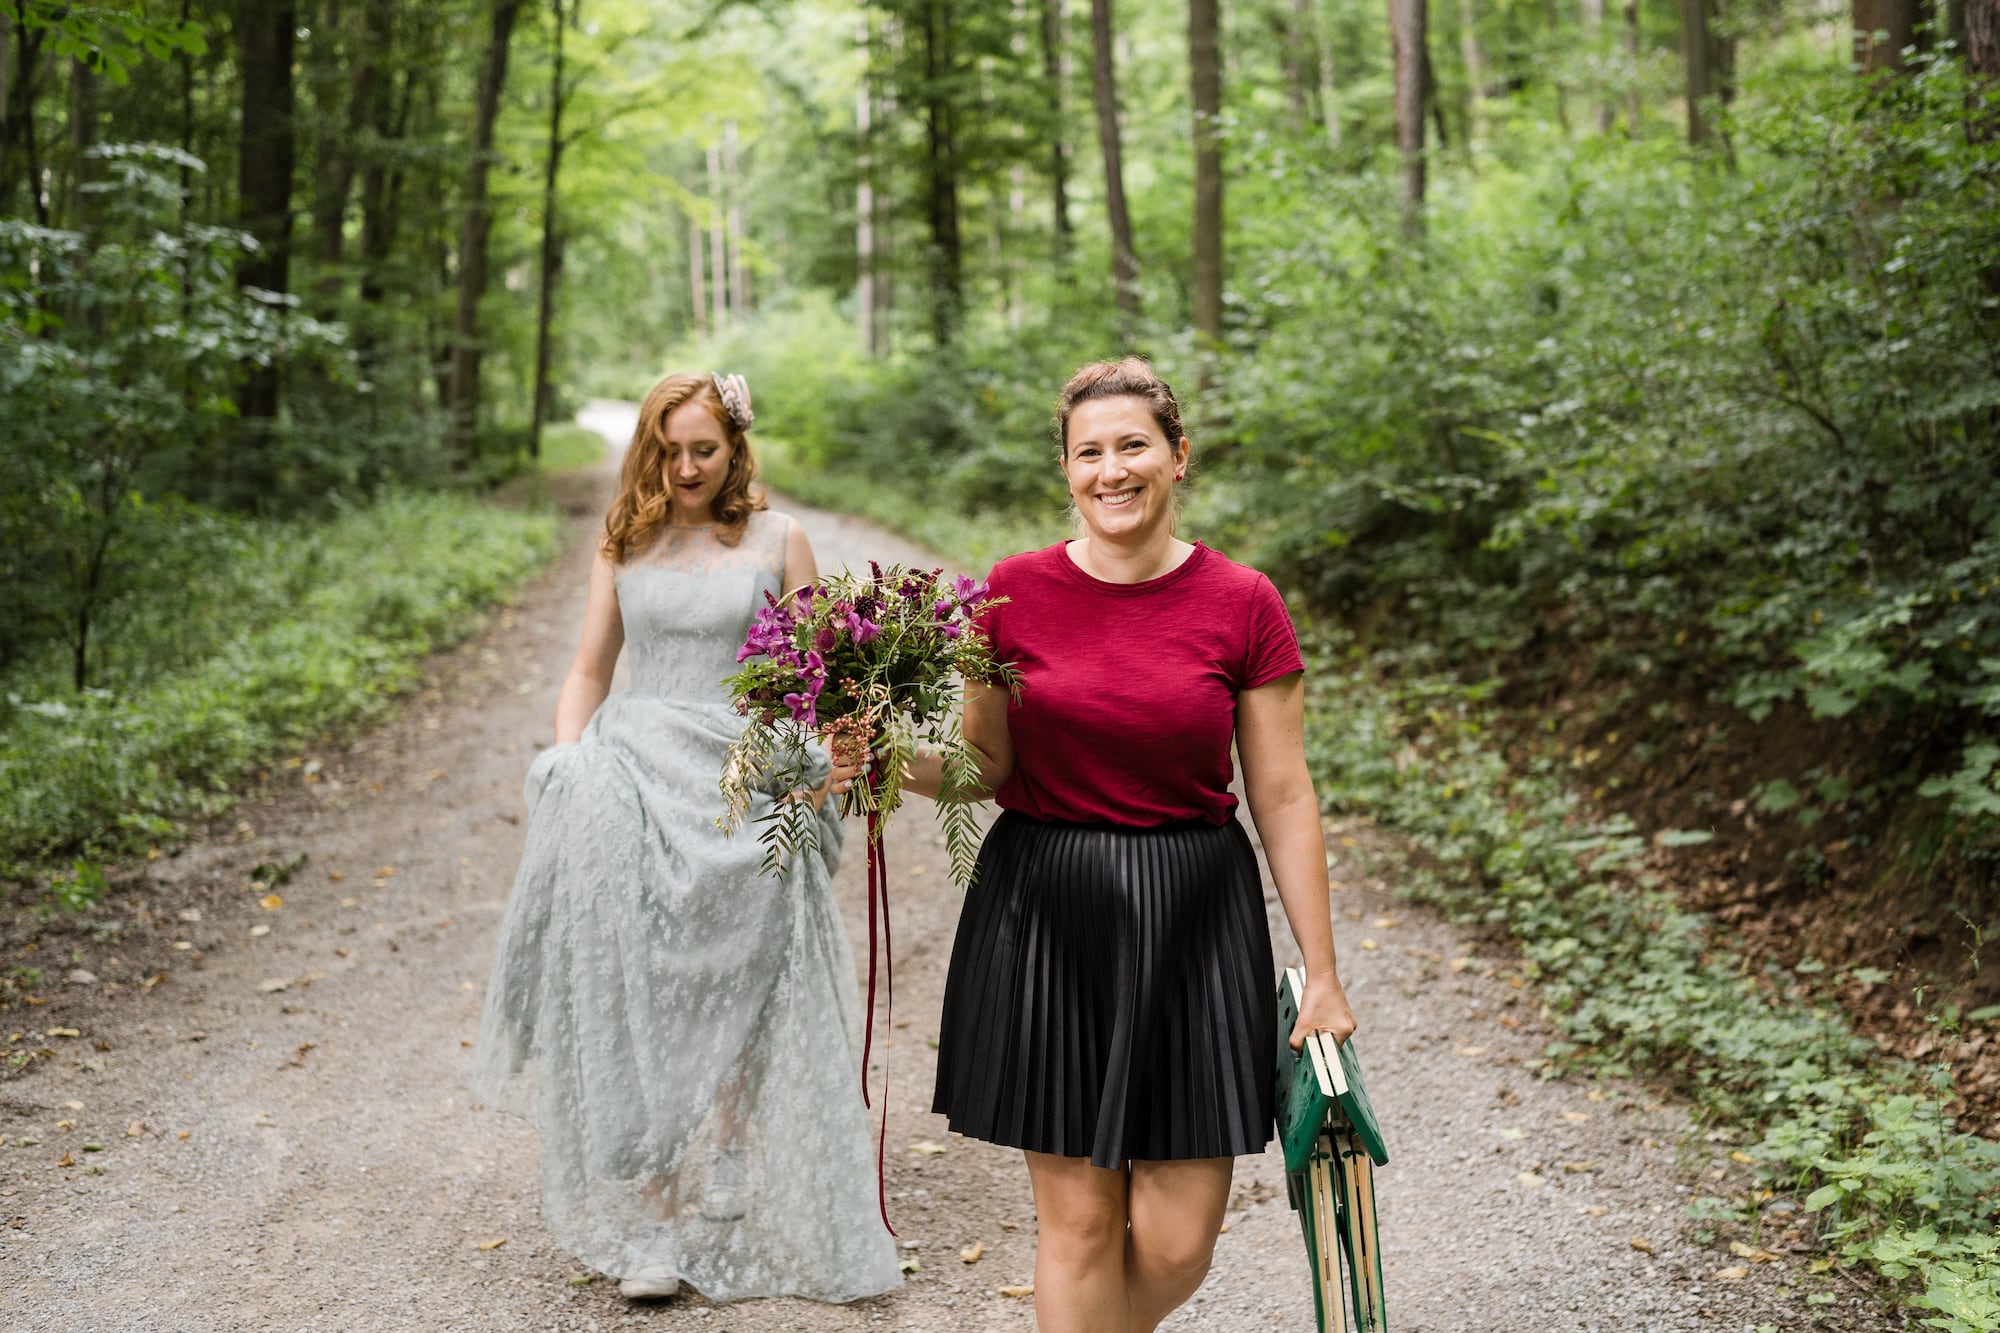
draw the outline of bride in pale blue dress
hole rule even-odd
[[[558,703],[555,743],[528,772],[529,829],[489,986],[475,1061],[475,1090],[488,1102],[530,1118],[539,1127],[543,1215],[558,1243],[636,1298],[671,1297],[684,1282],[715,1301],[784,1294],[844,1302],[898,1286],[898,1256],[878,1214],[876,1173],[855,1054],[860,1013],[852,961],[829,884],[842,833],[828,795],[845,788],[860,771],[820,764],[813,789],[760,796],[753,820],[781,798],[819,805],[819,853],[796,856],[779,876],[762,875],[759,839],[717,831],[723,756],[744,725],[720,685],[763,598],[817,577],[810,546],[797,522],[763,508],[747,437],[750,398],[740,379],[670,375],[645,400],[592,572],[582,642]],[[608,687],[621,647],[629,653],[630,689],[612,696]]]

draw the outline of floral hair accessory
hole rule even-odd
[[[729,415],[739,431],[748,431],[754,421],[751,398],[745,379],[740,373],[724,375],[712,372],[710,378]]]

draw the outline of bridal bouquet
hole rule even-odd
[[[953,875],[963,884],[970,883],[979,835],[968,800],[977,784],[978,758],[959,730],[955,677],[1018,689],[1018,677],[1011,665],[997,663],[974,615],[982,605],[998,604],[985,585],[963,576],[947,582],[940,572],[870,564],[868,577],[846,572],[807,585],[781,598],[768,595],[737,658],[743,669],[725,681],[738,711],[751,722],[729,753],[721,783],[726,805],[722,828],[738,828],[756,789],[794,790],[804,785],[810,739],[822,736],[838,762],[856,762],[872,745],[878,760],[872,772],[845,794],[843,812],[867,814],[872,862],[882,826],[901,804],[904,766],[921,740],[940,751],[944,781],[939,803]],[[767,874],[795,853],[815,847],[816,824],[812,805],[797,799],[778,802],[762,833]]]

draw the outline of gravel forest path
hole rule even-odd
[[[14,1043],[55,1052],[0,1089],[0,1325],[19,1330],[828,1330],[1032,1330],[1032,1298],[1001,1292],[1031,1282],[1035,1222],[1019,1155],[950,1136],[927,1108],[936,1022],[958,900],[928,811],[914,806],[892,829],[897,1023],[881,1053],[890,1061],[889,1206],[914,1269],[901,1292],[840,1308],[779,1299],[717,1308],[694,1296],[642,1309],[557,1250],[538,1221],[535,1133],[471,1102],[466,1083],[488,965],[523,834],[520,777],[551,734],[553,706],[580,624],[591,531],[612,478],[602,469],[555,480],[573,532],[567,555],[473,638],[434,659],[403,714],[348,743],[308,750],[201,839],[113,883],[117,932],[49,931],[10,964],[44,968],[46,1005],[5,1014]],[[1760,1239],[1778,1258],[1759,1263],[1691,1243],[1683,1216],[1690,1182],[1719,1195],[1747,1187],[1743,1169],[1719,1150],[1695,1152],[1680,1116],[1639,1084],[1543,1081],[1529,1071],[1547,1037],[1503,950],[1393,897],[1394,836],[1352,820],[1329,824],[1343,963],[1392,1160],[1378,1175],[1389,1309],[1397,1333],[1888,1328],[1859,1288],[1809,1276],[1776,1217]],[[1229,1222],[1207,1287],[1166,1326],[1173,1332],[1312,1329],[1303,1255],[1274,1155],[1241,1163]],[[926,561],[926,554],[862,522],[789,505],[808,528],[823,569],[867,559]],[[862,857],[851,855],[838,883],[851,932],[863,941]],[[584,421],[617,440],[630,431],[630,407],[595,403]],[[1291,947],[1273,900],[1280,957]]]

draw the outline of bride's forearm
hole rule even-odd
[[[555,720],[556,744],[566,744],[580,739],[591,718],[609,695],[609,682],[596,679],[573,669],[566,678],[558,699]]]

